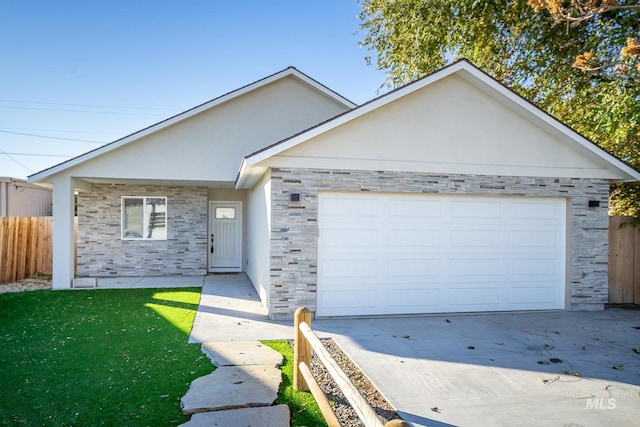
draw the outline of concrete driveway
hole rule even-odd
[[[640,355],[632,349],[640,347],[640,310],[611,309],[599,312],[550,312],[359,319],[322,319],[313,321],[312,327],[319,335],[332,337],[359,366],[405,419],[417,426],[571,426],[640,425]],[[260,340],[289,338],[293,336],[291,322],[268,322],[247,279],[226,279],[226,283],[206,279],[202,299],[190,341]]]

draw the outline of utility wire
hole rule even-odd
[[[151,116],[158,117],[163,116],[166,114],[154,113],[142,113],[130,112],[108,111],[99,111],[83,110],[61,109],[34,107],[5,106],[1,105],[0,104],[0,108],[12,109],[45,111],[66,112],[80,113],[101,114],[124,115]]]
[[[14,158],[3,150],[1,148],[0,150],[0,154],[5,154],[8,158],[12,160],[19,165],[32,173],[34,173],[34,171]]]
[[[125,109],[155,110],[158,111],[171,111],[174,109],[170,108],[147,107],[131,106],[115,106],[105,105],[85,104],[63,103],[52,102],[34,101],[15,100],[7,99],[0,99],[0,102],[5,102],[27,104],[53,105],[68,106],[72,106],[94,108],[102,108]]]
[[[13,134],[18,135],[35,137],[51,139],[71,141],[82,142],[94,143],[99,144],[106,144],[107,142],[91,140],[79,139],[67,138],[50,136],[19,132],[16,132],[4,130],[0,130],[1,133]]]
[[[9,152],[4,152],[4,154],[8,155],[21,156],[25,156],[46,157],[55,157],[70,158],[75,156],[69,155],[50,154],[40,153],[25,153]]]
[[[100,131],[80,130],[72,129],[74,130],[64,129],[37,128],[10,127],[0,126],[0,130],[27,131],[50,132],[80,133],[101,134],[112,134],[116,135],[118,132],[110,131]]]

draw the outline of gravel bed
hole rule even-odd
[[[10,283],[0,284],[0,293],[17,292],[30,291],[48,289],[52,288],[50,276],[38,275],[16,282]]]
[[[378,415],[383,424],[393,419],[400,419],[395,410],[363,373],[332,339],[322,339],[323,345],[344,371],[362,395],[369,403]],[[360,419],[328,372],[312,350],[311,364],[310,369],[319,385],[327,397],[338,419],[343,427],[359,427],[364,426]]]

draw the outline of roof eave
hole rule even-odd
[[[150,135],[231,100],[258,89],[283,78],[292,76],[314,88],[345,107],[351,109],[357,106],[356,104],[291,66],[283,70],[213,99],[155,124],[141,130],[76,157],[31,175],[27,178],[29,183],[41,182],[56,174],[140,139]]]
[[[251,154],[243,159],[248,168],[314,137],[344,124],[413,92],[455,73],[482,90],[480,82],[494,89],[491,93],[487,91],[491,96],[499,95],[499,100],[511,104],[535,119],[539,124],[543,124],[557,134],[577,144],[588,154],[608,167],[615,169],[623,178],[618,181],[627,182],[640,181],[640,172],[606,151],[590,140],[569,127],[502,84],[465,59],[461,59],[431,74],[372,100],[340,115],[289,138],[282,140],[264,149]]]

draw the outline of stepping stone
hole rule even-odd
[[[210,374],[196,379],[192,382],[189,390],[181,400],[183,414],[190,414],[211,411],[262,406],[269,406],[276,400],[278,391],[282,378],[281,370],[272,365],[251,365],[249,366],[236,366],[220,367]]]
[[[287,405],[277,405],[269,407],[250,408],[210,412],[194,414],[188,422],[181,425],[181,427],[239,426],[245,427],[286,427],[290,426],[290,413]]]
[[[209,357],[213,364],[219,367],[224,366],[266,365],[280,366],[283,362],[283,355],[258,341],[225,341],[223,342],[204,342],[202,345],[202,351]]]

